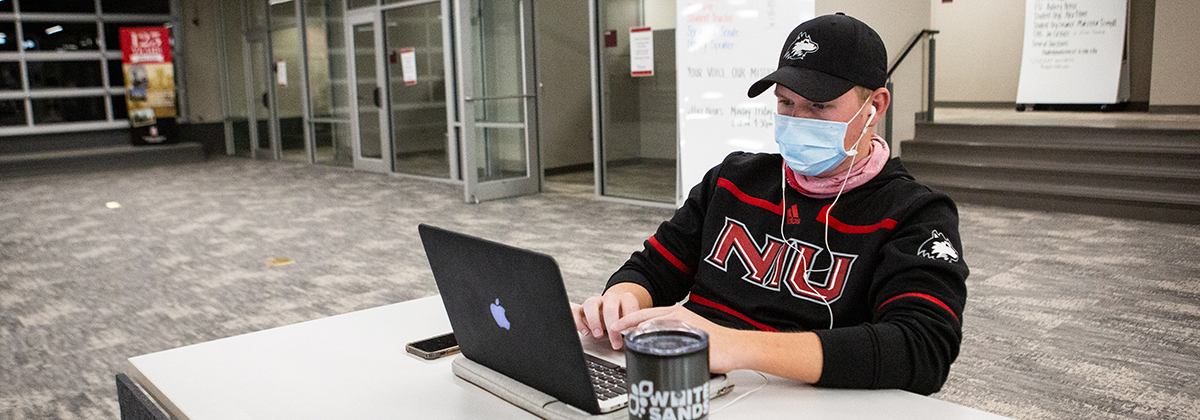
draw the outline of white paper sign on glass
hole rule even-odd
[[[774,138],[775,99],[771,89],[754,99],[746,97],[750,85],[777,69],[779,53],[788,35],[798,24],[815,17],[815,0],[677,0],[676,50],[679,139],[679,177],[676,202],[680,206],[692,187],[700,181],[705,173],[732,151],[765,152],[779,152]]]
[[[403,48],[401,51],[401,63],[404,83],[409,86],[417,84],[417,72],[415,52],[415,48]]]
[[[650,27],[630,28],[630,74],[634,77],[640,77],[653,76],[654,72],[653,33]]]
[[[288,83],[287,70],[287,65],[286,61],[282,60],[278,60],[275,67],[276,75],[277,80],[276,81],[278,86],[282,87],[286,87]]]
[[[1016,102],[1024,104],[1110,104],[1118,102],[1122,55],[1125,38],[1127,0],[1027,0],[1023,54]]]

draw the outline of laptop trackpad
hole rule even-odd
[[[595,356],[623,367],[626,365],[625,361],[624,350],[613,350],[607,336],[600,338],[595,338],[590,335],[581,335],[580,337],[584,352]]]

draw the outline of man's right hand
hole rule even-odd
[[[599,338],[608,335],[611,344],[613,349],[620,349],[623,345],[623,336],[620,331],[613,331],[608,327],[614,324],[620,319],[643,308],[652,306],[652,300],[648,292],[640,285],[633,283],[620,283],[610,288],[604,295],[590,297],[580,306],[573,307],[572,312],[577,329],[580,334],[590,334],[594,337]]]

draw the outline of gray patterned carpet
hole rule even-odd
[[[562,265],[570,296],[577,301],[598,291],[607,277],[672,211],[593,200],[590,185],[550,184],[546,194],[474,205],[462,205],[460,187],[318,166],[224,158],[201,164],[88,174],[0,180],[0,419],[118,419],[113,377],[127,357],[435,294],[435,289],[417,237],[416,224],[424,221],[555,255]],[[971,268],[963,350],[943,391],[934,397],[1019,419],[1200,418],[1200,227],[961,205],[964,255]],[[286,257],[296,263],[273,267],[266,261]]]

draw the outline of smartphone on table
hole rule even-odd
[[[408,352],[428,360],[433,360],[448,355],[454,354],[459,352],[459,347],[453,332],[444,334],[413,342],[407,344],[406,348]]]

